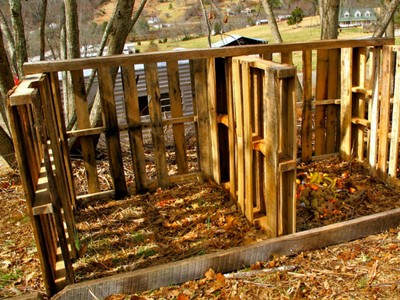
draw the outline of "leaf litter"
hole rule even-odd
[[[224,189],[211,182],[185,184],[143,195],[137,195],[121,200],[82,202],[76,216],[76,221],[80,238],[80,258],[74,265],[77,282],[143,268],[256,242],[267,238],[259,229],[249,225]],[[387,299],[400,298],[400,228],[394,228],[387,232],[351,242],[312,251],[308,251],[292,257],[276,256],[265,262],[258,262],[249,268],[232,274],[219,274],[211,269],[201,279],[134,295],[110,295],[108,299],[297,299],[305,298],[314,299]],[[298,231],[309,229],[399,207],[399,194],[392,188],[368,175],[367,169],[359,162],[344,163],[335,159],[298,166],[298,212],[297,217]],[[44,292],[40,269],[21,185],[16,174],[10,173],[0,178],[0,194],[3,208],[0,212],[2,218],[0,236],[1,249],[0,282],[0,297],[13,296],[37,291]],[[106,173],[103,178],[105,186],[110,183]],[[82,176],[82,169],[76,169],[75,174]]]

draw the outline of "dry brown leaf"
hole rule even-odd
[[[216,275],[215,271],[212,269],[208,269],[210,270],[206,271],[205,276],[208,280],[214,280]]]

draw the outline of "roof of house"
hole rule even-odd
[[[211,47],[214,48],[230,46],[245,45],[262,44],[266,44],[269,42],[267,41],[262,39],[252,38],[242,36],[234,34],[223,34],[226,36],[221,40],[212,44]]]
[[[354,21],[375,21],[378,19],[377,18],[373,9],[371,8],[341,8],[339,12],[339,22]]]

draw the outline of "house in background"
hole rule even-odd
[[[339,27],[344,28],[348,27],[369,26],[375,23],[377,19],[375,12],[372,8],[341,8],[339,12]]]

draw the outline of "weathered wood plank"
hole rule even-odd
[[[340,155],[341,159],[345,161],[350,161],[351,157],[352,135],[352,83],[353,57],[353,52],[351,48],[342,49],[342,55],[341,70],[342,74],[341,79],[341,118],[340,125],[341,123]]]
[[[233,94],[234,103],[231,104],[234,105],[235,118],[236,122],[236,139],[237,149],[236,151],[237,155],[237,159],[235,171],[237,178],[237,199],[239,207],[242,213],[246,212],[245,211],[245,181],[244,174],[245,170],[244,149],[244,132],[243,108],[242,73],[241,64],[239,58],[232,58]],[[235,123],[234,121],[232,125]]]
[[[217,253],[213,253],[163,265],[80,283],[69,286],[54,297],[55,300],[72,299],[89,299],[94,295],[100,299],[104,298],[112,294],[130,294],[141,291],[154,289],[173,284],[178,284],[204,277],[205,272],[211,268],[217,272],[225,273],[232,272],[260,261],[268,261],[272,255],[294,255],[307,251],[347,242],[394,228],[400,225],[400,209],[393,210],[355,219],[289,235],[269,239],[255,244],[238,247]]]
[[[228,129],[229,165],[229,188],[230,194],[233,199],[237,201],[237,184],[236,161],[237,146],[235,137],[236,135],[236,130],[234,104],[234,94],[233,89],[235,85],[235,80],[233,75],[232,66],[232,58],[226,58],[225,69],[227,85],[227,108],[228,124],[227,122]],[[221,123],[225,124],[224,122]]]
[[[118,122],[115,104],[114,89],[114,85],[110,69],[108,68],[102,67],[98,69],[99,81],[99,88],[102,108],[106,130],[105,134],[107,146],[109,165],[110,163],[110,171],[113,181],[115,192],[116,199],[121,199],[127,195],[127,188],[124,174],[124,170],[122,156],[122,152],[118,127]]]
[[[396,54],[395,73],[395,78],[394,80],[395,84],[394,89],[393,104],[392,121],[392,125],[390,145],[388,173],[388,175],[396,179],[397,175],[399,149],[400,127],[400,51],[397,50],[395,53]]]
[[[132,162],[133,170],[135,177],[135,185],[138,192],[145,192],[147,184],[146,165],[144,151],[142,128],[140,114],[137,85],[134,66],[130,66],[128,67],[123,67],[122,69],[123,87],[125,100],[126,116],[128,127],[128,134],[129,138]]]
[[[308,51],[303,51],[302,55],[303,67],[303,105],[302,109],[301,140],[301,158],[303,162],[308,163],[311,161],[312,155],[312,102],[313,98],[312,89],[312,53],[309,49]]]
[[[212,176],[215,181],[219,184],[221,183],[221,176],[220,163],[218,139],[219,136],[217,118],[217,95],[216,86],[217,82],[216,71],[216,64],[215,59],[212,58],[207,60],[207,86],[208,102],[210,129],[211,154],[212,166]]]
[[[379,135],[378,127],[378,123],[379,105],[380,87],[380,83],[381,59],[381,48],[373,48],[373,65],[372,84],[373,94],[370,100],[370,105],[369,116],[371,123],[370,135],[369,142],[369,152],[368,161],[370,168],[371,173],[374,174],[376,171],[377,156],[378,144],[378,133]]]
[[[207,176],[212,176],[212,166],[211,155],[210,126],[209,114],[208,113],[209,106],[207,91],[207,77],[206,73],[207,67],[207,60],[196,60],[191,61],[193,62],[193,77],[195,112],[195,116],[197,113],[197,141],[198,151],[200,170]]]
[[[327,91],[328,77],[328,50],[317,50],[317,73],[315,93],[316,100],[328,99]],[[322,106],[317,106],[315,110],[315,154],[317,155],[326,154],[326,141],[327,143],[326,134],[326,107]]]
[[[178,61],[177,61],[167,63],[167,67],[168,81],[170,102],[171,114],[171,118],[178,118],[183,117],[182,96],[181,97],[179,74],[179,68]],[[183,123],[178,123],[172,125],[174,139],[176,160],[178,170],[178,174],[184,174],[188,172],[187,157],[186,153],[185,132],[185,128]]]
[[[162,118],[160,98],[160,93],[158,75],[157,64],[145,64],[145,72],[146,82],[148,97],[148,102],[150,119],[152,124],[152,130],[151,132],[154,149],[155,162],[156,164],[157,180],[161,188],[167,188],[169,185],[169,179],[166,160],[165,143],[162,122]]]
[[[377,174],[380,178],[385,179],[387,175],[389,135],[390,124],[391,108],[390,101],[391,95],[391,87],[393,67],[394,65],[392,48],[388,47],[384,47],[382,53],[382,73],[380,90],[381,92],[380,102],[379,123],[378,151],[377,166]]]
[[[243,126],[243,144],[244,166],[244,185],[245,207],[245,215],[251,224],[254,220],[253,209],[254,211],[253,202],[255,194],[254,191],[255,187],[254,185],[253,162],[253,145],[252,141],[253,129],[252,125],[253,121],[252,108],[253,110],[252,95],[251,71],[249,63],[246,61],[241,61],[241,66],[242,100],[243,122],[242,124],[238,124],[237,126]]]
[[[50,72],[68,70],[97,69],[100,66],[108,67],[115,66],[127,66],[135,64],[150,63],[161,61],[190,60],[194,58],[199,59],[204,59],[212,57],[229,57],[245,55],[258,54],[288,52],[323,49],[372,46],[393,45],[395,39],[385,38],[372,38],[370,39],[352,39],[322,40],[303,42],[290,43],[236,46],[220,48],[203,49],[193,49],[181,51],[162,51],[154,53],[137,53],[130,55],[125,54],[121,55],[86,58],[81,58],[70,60],[62,60],[24,63],[24,68],[25,74],[29,74],[45,72]]]
[[[86,129],[91,127],[89,118],[89,114],[88,105],[85,93],[84,79],[82,69],[77,71],[71,71],[71,77],[73,89],[77,119],[77,129]],[[92,137],[86,137],[79,140],[82,148],[82,152],[86,173],[88,184],[88,189],[89,193],[96,192],[100,190],[96,165],[95,146],[94,141]]]
[[[339,121],[339,108],[334,105],[328,105],[326,111],[326,152],[331,153],[335,152],[340,148],[337,142],[339,139],[340,132]],[[335,99],[339,97],[340,92],[339,87],[340,89],[340,49],[332,49],[328,51],[328,74],[327,95],[328,99]]]

